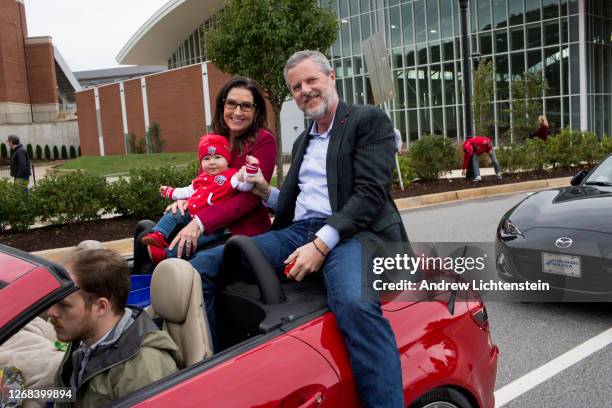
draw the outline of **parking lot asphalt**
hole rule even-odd
[[[493,341],[500,347],[496,391],[501,389],[612,327],[612,303],[511,303],[487,302]],[[502,215],[526,196],[522,193],[453,203],[406,211],[402,215],[409,237],[414,242],[493,242],[497,226]],[[612,345],[608,344],[558,373],[507,402],[503,407],[611,407],[612,395]]]

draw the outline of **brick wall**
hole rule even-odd
[[[79,135],[82,155],[96,156],[100,154],[97,126],[94,91],[93,89],[75,93],[78,108],[77,110]]]
[[[0,103],[6,102],[21,103],[29,103],[29,97],[26,71],[26,64],[24,48],[24,38],[23,34],[25,27],[22,26],[23,5],[14,0],[0,0]]]
[[[146,133],[145,128],[144,115],[140,79],[135,79],[133,80],[125,81],[124,86],[126,102],[126,109],[128,128],[128,134],[134,133],[136,140],[140,140],[144,138]]]
[[[164,152],[174,152],[195,151],[200,136],[205,132],[205,121],[203,91],[200,64],[180,69],[148,76],[146,79],[150,126],[155,122],[160,126],[161,136],[165,143]]]
[[[199,138],[206,130],[201,66],[199,64],[183,68],[146,76],[147,105],[150,125],[157,122],[161,131],[161,136],[165,143],[164,152],[195,152]],[[104,138],[105,154],[125,154],[119,84],[99,87],[102,127]],[[83,155],[99,155],[99,150],[93,89],[77,93],[79,127]],[[145,137],[145,125],[141,83],[141,78],[124,81],[128,134],[134,133],[138,142]],[[214,113],[215,98],[222,87],[232,77],[208,63],[208,77],[211,109]],[[268,128],[274,131],[274,115],[268,103]]]
[[[101,109],[101,123],[106,155],[114,155],[125,154],[125,144],[124,137],[122,116],[119,84],[106,85],[99,88],[99,98]]]
[[[50,37],[45,38],[32,38],[26,39],[26,54],[28,70],[28,78],[30,86],[31,103],[34,105],[39,104],[53,104],[58,102],[57,91],[57,84],[55,68],[54,52]]]

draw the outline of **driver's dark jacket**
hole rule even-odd
[[[386,114],[378,108],[368,105],[348,105],[340,100],[331,130],[326,160],[326,169],[328,190],[332,213],[325,222],[339,231],[341,242],[356,236],[364,245],[373,241],[384,242],[409,242],[399,213],[391,196],[392,175],[395,164],[395,135],[392,123]],[[293,146],[291,167],[280,192],[276,208],[276,214],[272,229],[281,229],[289,226],[293,220],[297,198],[299,193],[298,178],[300,169],[309,140],[310,127],[300,135]]]
[[[134,321],[120,337],[112,344],[96,348],[87,364],[80,384],[76,392],[76,404],[56,403],[56,407],[76,406],[81,407],[100,407],[173,373],[183,366],[183,359],[178,347],[166,331],[160,330],[147,313],[141,309],[131,308],[136,315]],[[70,387],[70,380],[73,373],[72,355],[79,347],[79,343],[73,342],[67,351],[55,377],[55,385],[59,387]]]
[[[13,153],[11,157],[10,170],[10,176],[15,178],[24,179],[31,175],[30,162],[27,153],[21,144],[19,144],[14,148]]]

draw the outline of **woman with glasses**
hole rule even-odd
[[[213,132],[228,139],[231,151],[229,167],[239,169],[246,164],[246,156],[255,157],[265,178],[269,182],[274,171],[277,150],[274,136],[266,127],[266,106],[262,92],[257,84],[249,78],[236,77],[227,82],[217,95],[214,115],[212,121]],[[241,192],[224,201],[222,205],[203,208],[193,215],[193,220],[177,233],[170,245],[171,250],[176,246],[177,256],[187,258],[191,257],[201,234],[211,234],[229,228],[233,235],[255,236],[266,232],[271,224],[267,209],[260,199],[249,192]],[[147,231],[137,227],[134,252],[134,269],[137,274],[148,256],[146,247],[141,244],[141,239]],[[177,201],[168,207],[167,211],[184,213],[188,201]]]

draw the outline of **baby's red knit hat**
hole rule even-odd
[[[229,163],[231,155],[230,148],[228,140],[224,137],[216,134],[208,134],[200,138],[198,146],[198,156],[200,162],[206,155],[220,155],[224,157]]]

